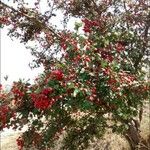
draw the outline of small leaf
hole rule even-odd
[[[77,95],[80,91],[80,90],[76,88],[74,91],[73,96],[74,97],[78,96]]]
[[[68,88],[74,88],[74,83],[69,82],[68,84],[67,82]]]
[[[75,22],[75,28],[73,29],[78,30],[81,26],[82,28],[82,23]]]
[[[104,60],[102,60],[101,63],[102,68],[105,68],[107,66],[107,62]]]
[[[7,75],[4,77],[5,81],[9,80],[8,79],[8,75]]]

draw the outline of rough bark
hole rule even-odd
[[[148,142],[149,142],[149,138],[147,141],[145,140],[141,137],[139,128],[140,126],[140,122],[137,120],[133,120],[129,122],[128,127],[129,127],[126,133],[125,132],[125,137],[129,143],[131,148],[131,150],[149,150],[149,147],[150,149]]]

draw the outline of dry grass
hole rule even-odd
[[[2,137],[1,135],[1,148],[0,149],[3,150],[19,150],[17,148],[16,139],[19,135],[19,133],[13,133],[11,134],[7,134],[9,135]]]

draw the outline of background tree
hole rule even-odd
[[[145,80],[145,74],[142,70],[142,67],[147,67],[149,62],[148,58],[149,46],[150,13],[148,0],[131,1],[119,0],[93,0],[89,1],[85,0],[66,0],[68,1],[59,0],[47,1],[48,10],[44,12],[40,12],[40,8],[41,1],[35,1],[34,8],[30,8],[26,2],[21,0],[15,0],[13,6],[0,2],[1,17],[0,18],[1,27],[8,26],[9,30],[8,35],[17,38],[26,45],[32,43],[31,54],[35,56],[33,67],[44,66],[44,72],[36,79],[33,85],[27,82],[22,81],[14,82],[10,91],[8,92],[1,90],[1,129],[12,126],[12,127],[21,129],[26,123],[29,128],[17,141],[19,148],[35,146],[39,150],[53,147],[58,139],[63,135],[62,145],[60,149],[85,149],[94,138],[100,138],[109,127],[114,132],[118,132],[124,135],[130,143],[132,149],[136,149],[141,139],[139,132],[139,128],[142,115],[142,109],[144,102],[149,96],[149,84]],[[59,29],[51,24],[52,17],[56,17],[59,9],[64,15],[64,29]],[[74,31],[67,30],[67,23],[72,17],[81,19],[75,23]]]

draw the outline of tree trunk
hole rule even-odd
[[[142,138],[141,139],[139,127],[139,122],[137,120],[133,120],[129,122],[128,126],[129,128],[125,134],[125,136],[129,143],[131,148],[131,150],[135,150],[138,149],[138,146]]]

